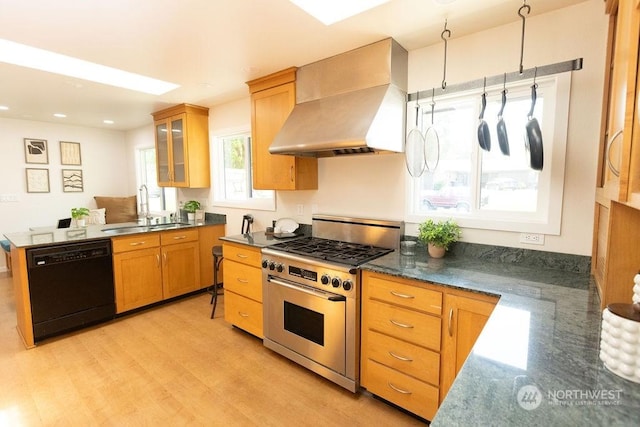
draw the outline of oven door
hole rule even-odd
[[[265,337],[342,375],[346,374],[345,333],[346,305],[346,297],[270,276],[267,279],[267,297],[265,301]]]

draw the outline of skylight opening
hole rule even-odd
[[[294,4],[327,26],[345,19],[354,16],[388,2],[390,0],[326,0],[322,1],[312,0],[289,0]]]
[[[0,38],[0,62],[16,65],[104,84],[154,95],[161,95],[179,87],[179,85],[102,65],[10,41]]]

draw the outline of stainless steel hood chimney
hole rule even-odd
[[[405,124],[408,52],[394,40],[390,38],[298,68],[296,79],[296,105],[269,148],[270,153],[300,156],[323,157],[351,154],[389,152],[402,152]]]

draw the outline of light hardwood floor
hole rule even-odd
[[[0,273],[0,426],[174,426],[183,425],[222,426],[406,426],[425,424],[366,394],[353,394],[263,347],[261,341],[230,326],[223,319],[224,297],[220,298],[215,319],[210,320],[209,294],[202,294],[116,320],[109,323],[44,342],[29,351],[24,348],[15,329],[15,312],[11,280],[6,273]]]

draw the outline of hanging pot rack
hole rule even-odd
[[[491,86],[500,84],[504,85],[529,79],[538,78],[544,76],[558,74],[570,71],[575,71],[583,69],[583,58],[577,58],[572,60],[540,66],[523,70],[521,74],[519,71],[494,75],[486,78],[486,86]],[[477,89],[482,89],[484,85],[485,77],[458,84],[447,85],[445,89],[439,88],[435,88],[435,96],[438,96]],[[432,97],[432,89],[430,88],[407,94],[407,101],[409,102]]]

